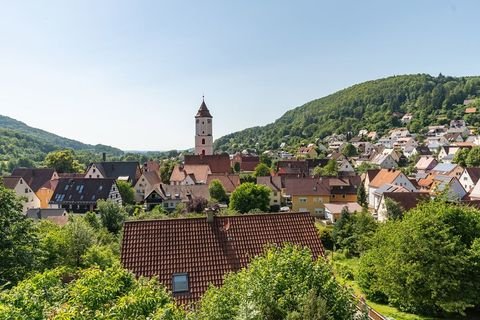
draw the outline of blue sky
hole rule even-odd
[[[397,74],[422,73],[453,75],[480,75],[480,2],[459,0],[345,1],[127,1],[94,0],[68,1],[0,1],[0,113],[57,134],[89,143],[102,143],[128,150],[163,150],[191,148],[194,142],[194,115],[200,104],[203,93],[214,118],[214,136],[218,137],[248,127],[270,123],[292,108],[359,82]]]

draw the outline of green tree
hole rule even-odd
[[[5,285],[14,284],[25,276],[29,272],[35,268],[36,257],[38,253],[36,249],[38,246],[38,241],[32,221],[27,218],[22,212],[22,204],[16,196],[13,191],[6,189],[0,181],[0,288]]]
[[[83,172],[83,168],[82,166],[75,157],[74,151],[70,149],[64,149],[66,150],[61,150],[48,153],[44,161],[45,166],[50,168],[54,168],[58,173],[68,173]]]
[[[228,201],[228,197],[224,187],[218,179],[213,179],[215,180],[212,180],[209,186],[209,190],[210,198],[215,200],[219,202],[224,202]]]
[[[270,169],[267,165],[263,163],[259,163],[255,168],[254,175],[254,177],[269,176],[271,175]]]
[[[480,147],[478,146],[474,146],[468,153],[468,155],[466,159],[466,166],[471,167],[476,167],[480,166]],[[459,152],[463,150],[462,148]]]
[[[63,231],[65,235],[65,259],[68,265],[77,267],[81,266],[83,261],[82,257],[90,247],[94,244],[95,240],[95,232],[93,228],[81,217],[71,217],[69,223],[64,227]]]
[[[226,278],[223,286],[219,288],[211,286],[202,298],[199,308],[193,318],[222,320],[237,319],[327,319],[332,320],[353,319],[355,307],[351,297],[351,293],[337,283],[329,267],[324,259],[313,260],[309,250],[287,245],[283,248],[277,247],[269,248],[264,255],[256,258],[250,263],[248,267],[236,273],[229,274]]]
[[[361,182],[357,190],[357,203],[361,205],[363,208],[367,208],[368,204],[368,200],[364,184],[365,183]]]
[[[267,154],[263,153],[264,154],[261,154],[259,158],[260,162],[261,163],[262,163],[269,167],[269,168],[272,167],[272,163],[273,159]]]
[[[423,203],[406,213],[402,220],[393,220],[382,225],[371,241],[376,244],[360,258],[359,283],[370,298],[382,298],[402,310],[419,314],[462,313],[471,306],[478,306],[478,284],[480,280],[479,247],[480,249],[480,212],[472,207],[465,207],[436,200]]]
[[[167,160],[163,161],[160,167],[160,176],[163,183],[168,184],[170,183],[170,178],[173,170],[176,164],[176,162],[172,160]]]
[[[465,168],[467,165],[467,159],[469,155],[469,152],[470,150],[466,148],[462,148],[455,153],[454,157],[453,162]]]
[[[348,212],[347,209],[342,210],[341,218],[335,223],[332,235],[335,243],[337,247],[346,251],[347,255],[358,256],[369,249],[371,244],[370,238],[374,235],[377,228],[377,223],[369,213],[365,212],[357,213],[353,214]]]
[[[123,223],[126,217],[125,209],[117,203],[110,200],[98,200],[97,203],[97,210],[100,215],[100,219],[104,227],[110,232],[116,234],[122,229]]]
[[[246,213],[254,209],[258,209],[266,213],[269,209],[270,197],[270,190],[268,187],[261,185],[257,185],[253,183],[248,182],[242,184],[238,187],[235,190],[231,195],[230,200],[229,208],[242,213]]]
[[[315,176],[337,176],[338,174],[338,165],[336,160],[330,159],[324,167],[319,166],[315,167],[313,172]]]
[[[385,206],[386,210],[387,218],[393,220],[402,219],[405,210],[403,209],[399,203],[395,201],[390,198],[386,197],[385,200]]]
[[[358,155],[357,150],[351,143],[347,143],[342,149],[342,154],[346,157],[352,157]]]
[[[135,193],[134,189],[130,183],[125,181],[117,181],[116,183],[123,202],[125,204],[133,204],[135,203],[134,199]]]

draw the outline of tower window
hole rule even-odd
[[[205,139],[202,139],[202,144],[205,144]]]
[[[211,119],[209,119],[206,121],[210,124],[211,123]]]
[[[202,150],[202,155],[205,155],[205,150]]]
[[[202,121],[202,125],[206,124],[204,123],[206,122]]]
[[[196,123],[198,124],[199,123],[199,119],[196,119]]]

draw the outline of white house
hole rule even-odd
[[[459,179],[460,183],[461,183],[463,188],[468,192],[472,191],[472,190],[480,179],[480,168],[476,167],[471,167],[469,168],[465,168],[465,169]]]
[[[430,191],[434,195],[447,190],[447,196],[449,200],[454,201],[461,200],[467,193],[457,178],[455,177],[443,175],[435,175],[433,185]]]
[[[390,168],[394,168],[398,167],[398,163],[394,160],[390,154],[378,154],[374,156],[370,162],[380,167],[381,168],[386,168],[386,169]]]
[[[324,204],[325,208],[325,218],[331,222],[331,223],[335,223],[341,216],[342,211],[346,208],[350,214],[360,212],[364,209],[357,203],[355,202],[347,202],[345,203],[326,203]]]
[[[145,171],[140,177],[134,187],[135,193],[135,201],[138,203],[143,202],[146,194],[150,193],[150,192],[157,184],[161,183],[161,179],[157,171]]]
[[[337,162],[338,164],[338,172],[345,175],[354,175],[355,173],[355,171],[353,167],[350,162],[346,159],[342,159]]]
[[[384,185],[389,184],[403,187],[411,192],[418,191],[415,187],[405,174],[403,174],[400,170],[390,169],[381,169],[370,182],[368,186],[368,197],[369,207],[375,208],[375,199],[374,195],[375,191]]]
[[[29,209],[36,208],[40,208],[41,204],[40,200],[32,189],[25,181],[22,177],[14,176],[7,177],[3,177],[3,183],[6,188],[13,190],[18,197],[22,200],[23,207],[22,209],[25,214]]]

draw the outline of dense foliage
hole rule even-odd
[[[479,305],[480,261],[480,212],[470,207],[465,207],[436,200],[424,203],[406,213],[402,219],[392,220],[381,226],[371,241],[375,244],[361,259],[359,277],[359,284],[371,299],[385,301],[403,310],[419,314],[462,313],[468,308]]]
[[[277,149],[282,142],[291,145],[299,144],[303,142],[314,142],[318,139],[334,133],[345,133],[350,132],[357,133],[362,129],[376,131],[381,134],[391,128],[401,126],[400,115],[409,112],[413,114],[413,120],[408,126],[412,132],[418,132],[429,125],[444,124],[453,119],[465,119],[469,125],[480,127],[480,115],[476,114],[464,115],[463,99],[474,97],[480,97],[480,77],[446,77],[442,75],[435,77],[425,74],[411,75],[397,76],[361,83],[316,100],[309,102],[304,105],[289,111],[273,123],[263,127],[255,127],[227,135],[215,141],[215,149],[223,151],[238,151],[247,148],[255,148],[260,150]]]
[[[201,301],[197,317],[201,319],[215,319],[219,320],[242,319],[353,319],[355,308],[351,298],[351,293],[336,282],[330,269],[325,260],[321,259],[314,261],[309,250],[288,245],[283,248],[272,247],[262,256],[256,258],[250,263],[249,267],[226,277],[224,285],[220,288],[210,287],[205,294]]]
[[[337,249],[342,249],[349,256],[358,256],[370,248],[372,235],[374,235],[378,225],[370,213],[366,212],[356,213],[350,213],[344,209],[339,220],[334,225],[332,236]]]
[[[225,189],[221,182],[217,179],[213,179],[215,180],[212,180],[209,186],[209,192],[210,198],[221,203],[226,202],[228,201],[228,197]]]
[[[35,263],[35,259],[38,253],[37,248],[38,241],[32,221],[26,218],[22,211],[22,206],[16,197],[13,191],[6,189],[0,182],[0,287],[13,284],[22,279],[31,269]]]
[[[263,185],[257,185],[250,182],[246,182],[237,187],[231,195],[229,205],[231,210],[235,210],[241,213],[246,213],[256,209],[265,212],[269,212],[270,194],[270,189]]]

